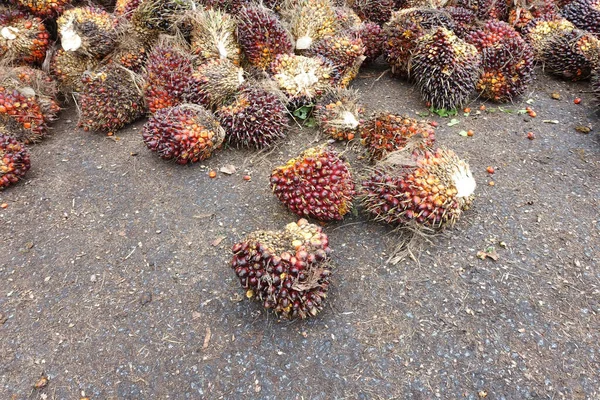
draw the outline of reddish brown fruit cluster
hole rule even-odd
[[[54,17],[61,15],[69,4],[71,4],[72,0],[14,0],[17,4],[28,9],[32,13],[37,16],[41,18]]]
[[[600,40],[590,33],[577,29],[566,32],[557,33],[547,40],[546,44],[541,52],[541,57],[544,63],[544,69],[553,74],[575,81],[589,78],[595,66],[600,65]]]
[[[274,12],[260,5],[251,5],[242,9],[238,16],[238,40],[248,62],[259,69],[266,70],[279,54],[289,54],[293,53],[293,46],[290,35],[283,26],[282,23]]]
[[[476,46],[482,55],[483,74],[477,83],[477,88],[484,97],[496,101],[505,102],[523,94],[533,79],[534,57],[533,49],[509,24],[500,21],[490,20],[483,28],[473,32],[466,40]]]
[[[149,149],[158,153],[161,158],[168,160],[174,159],[179,164],[195,163],[209,158],[216,149],[220,147],[223,141],[225,134],[222,128],[211,113],[200,105],[183,104],[178,106],[159,110],[145,123],[143,130],[143,140]]]
[[[0,125],[0,190],[18,182],[26,173],[30,168],[30,162],[29,153],[25,147],[18,141],[12,137],[6,134],[5,130]]]
[[[479,20],[506,20],[508,9],[508,1],[488,0],[456,0],[454,5],[471,10]]]
[[[234,146],[260,149],[271,146],[276,140],[284,137],[288,127],[287,120],[288,120],[286,107],[278,96],[264,89],[253,87],[246,87],[237,95],[231,104],[221,107],[217,112],[217,117],[225,130],[227,141]]]
[[[383,29],[377,24],[373,22],[364,22],[353,31],[359,37],[363,43],[365,50],[364,54],[365,58],[364,63],[370,63],[376,60],[383,52],[383,44],[385,41],[385,35]]]
[[[358,133],[359,127],[364,111],[363,107],[359,103],[358,92],[346,89],[334,89],[322,97],[317,104],[315,110],[315,116],[318,122],[321,132],[337,140],[353,140]]]
[[[122,66],[137,73],[141,73],[147,59],[149,52],[144,41],[137,35],[133,32],[125,32],[118,41],[117,47],[108,55],[104,61],[114,63]]]
[[[6,61],[11,62],[34,64],[41,64],[45,58],[50,42],[50,36],[40,18],[28,15],[18,11],[3,11],[0,8],[0,58]]]
[[[436,229],[453,225],[465,209],[469,208],[472,202],[475,183],[468,165],[449,150],[439,150],[413,154],[405,160],[401,155],[396,161],[394,155],[377,165],[371,177],[363,182],[362,197],[363,204],[370,214],[377,220],[392,224],[408,224],[415,223],[419,226]]]
[[[190,82],[190,78],[193,72],[193,68],[190,56],[183,50],[169,43],[159,43],[154,47],[149,56],[145,67],[146,71],[144,77],[145,82],[144,87],[144,95],[149,111],[153,113],[161,109],[171,107],[180,104],[184,102],[184,97],[189,89]]]
[[[340,34],[333,36],[329,36],[314,43],[307,52],[308,55],[315,56],[321,56],[330,61],[335,67],[335,83],[343,87],[347,87],[351,81],[355,78],[365,58],[364,54],[365,48],[360,38],[349,34]]]
[[[140,78],[132,72],[114,64],[109,64],[94,71],[87,71],[82,78],[83,87],[78,96],[78,102],[80,110],[80,118],[77,125],[87,131],[113,132],[134,121],[144,114],[144,104],[143,95],[140,89]]]
[[[351,0],[351,6],[361,19],[373,22],[381,26],[389,20],[395,7],[394,0]]]
[[[560,10],[560,14],[571,22],[580,29],[588,31],[595,34],[600,34],[600,0],[574,0]]]
[[[448,7],[444,9],[450,16],[454,22],[453,32],[460,38],[464,39],[471,33],[475,24],[477,20],[475,13],[471,10],[467,8],[461,7]]]
[[[341,220],[345,214],[351,210],[353,199],[355,195],[354,185],[348,164],[338,156],[336,152],[327,148],[312,148],[305,151],[298,157],[289,161],[283,166],[274,169],[271,175],[271,186],[278,199],[297,215],[311,217],[323,221],[330,221]]]
[[[95,69],[99,62],[95,59],[78,55],[73,52],[67,52],[62,49],[58,49],[52,56],[50,64],[50,73],[55,78],[58,83],[60,92],[67,94],[80,91],[82,87],[81,77],[85,71]]]
[[[367,147],[371,160],[380,160],[390,153],[407,148],[411,150],[416,149],[425,149],[431,147],[435,140],[435,133],[432,127],[425,121],[419,121],[405,116],[401,116],[385,113],[379,113],[372,117],[361,126],[360,130],[363,145]]]
[[[17,68],[6,68],[0,72],[0,125],[6,126],[17,139],[26,143],[36,142],[48,135],[48,124],[55,119],[60,108],[56,100],[56,87],[48,76],[42,71],[27,67],[19,67]]]
[[[234,254],[231,265],[246,292],[247,297],[261,302],[266,309],[271,309],[285,319],[305,318],[317,315],[322,309],[330,283],[331,270],[328,264],[329,240],[320,227],[310,224],[302,218],[296,223],[289,223],[282,232],[258,231],[251,234],[232,248]]]

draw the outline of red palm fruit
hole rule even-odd
[[[26,149],[24,145],[11,136],[5,134],[6,132],[4,127],[0,126],[0,190],[18,182],[26,173],[30,168],[30,159],[28,150]]]
[[[362,204],[374,219],[391,224],[412,225],[423,228],[438,229],[452,226],[462,215],[463,210],[468,209],[472,203],[474,190],[476,185],[468,165],[451,150],[439,149],[432,151],[398,154],[393,154],[387,159],[376,165],[372,174],[362,185]]]
[[[114,64],[109,64],[94,71],[88,71],[83,74],[82,79],[83,86],[77,97],[80,111],[78,126],[87,131],[113,132],[141,117],[145,111],[143,95],[141,88],[141,78],[133,72]]]
[[[492,19],[497,20],[505,20],[508,13],[508,2],[501,0],[455,0],[452,5],[462,7],[473,11],[479,20],[488,20]]]
[[[372,63],[374,61],[383,53],[383,45],[385,41],[385,35],[383,29],[376,23],[366,21],[368,22],[364,22],[353,30],[354,34],[361,39],[365,49],[364,54],[365,57],[364,64]]]
[[[44,61],[50,42],[50,36],[40,18],[17,11],[0,10],[0,57],[4,61],[9,63],[13,62],[31,64],[40,64]]]
[[[113,63],[124,67],[137,73],[141,73],[148,58],[149,52],[147,45],[143,39],[137,35],[135,31],[128,29],[120,33],[116,48],[107,55],[103,61],[106,63]]]
[[[168,160],[174,159],[178,164],[194,163],[209,158],[216,149],[220,148],[224,138],[225,132],[213,115],[202,106],[190,104],[182,104],[174,107],[158,110],[145,124],[143,130],[143,140],[149,149],[158,153],[161,158]]]
[[[382,112],[373,116],[360,126],[360,131],[363,145],[367,147],[371,160],[380,160],[385,157],[390,153],[407,148],[411,150],[430,148],[435,143],[435,133],[430,124],[425,121],[420,121],[404,116],[395,115]]]
[[[116,0],[114,11],[115,16],[123,17],[128,20],[130,20],[134,12],[139,6],[143,0]]]
[[[286,165],[275,168],[271,175],[271,188],[279,200],[294,213],[301,216],[310,217],[323,221],[333,221],[342,220],[345,214],[352,209],[352,201],[355,195],[354,185],[348,164],[333,150],[328,148],[310,148],[302,153],[299,157],[289,160]]]
[[[543,62],[543,52],[547,45],[548,41],[554,37],[563,33],[571,32],[575,27],[572,23],[562,17],[552,16],[543,16],[532,20],[522,29],[521,33],[526,40],[533,48],[536,59]]]
[[[359,127],[364,111],[363,107],[359,103],[359,97],[357,92],[353,90],[337,88],[327,92],[318,102],[315,108],[315,116],[319,125],[321,132],[337,140],[352,140],[359,134]]]
[[[475,29],[477,18],[475,14],[472,10],[462,7],[455,7],[453,6],[444,8],[444,9],[450,16],[454,22],[453,31],[459,38],[464,39]]]
[[[255,4],[243,8],[237,16],[238,22],[238,39],[241,47],[247,60],[251,65],[263,70],[266,70],[279,54],[289,54],[293,53],[293,46],[290,34],[284,27],[282,23],[274,12],[259,4]]]
[[[32,14],[41,18],[54,18],[62,14],[65,10],[72,2],[71,0],[14,0],[15,3],[31,12]]]
[[[320,227],[309,223],[304,218],[295,223],[290,223],[282,231],[255,231],[232,247],[233,256],[231,266],[239,279],[242,287],[246,292],[246,297],[261,302],[266,309],[271,309],[282,317],[288,319],[313,317],[323,310],[323,305],[329,288],[331,272],[329,264],[329,240]]]

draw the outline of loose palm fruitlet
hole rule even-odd
[[[560,14],[574,24],[578,28],[588,31],[595,34],[600,34],[600,0],[574,0],[566,5],[560,10]]]
[[[47,31],[41,19],[18,11],[2,10],[0,7],[0,59],[7,63],[13,62],[31,64],[40,64],[44,61],[50,42],[50,35]]]
[[[232,103],[218,109],[216,115],[226,132],[226,138],[229,143],[237,147],[245,147],[259,149],[269,147],[277,140],[284,137],[288,126],[288,117],[286,107],[278,95],[260,87],[246,86],[237,94]]]
[[[99,60],[86,56],[79,55],[76,53],[59,49],[55,49],[50,62],[50,73],[57,81],[60,93],[69,94],[80,91],[83,85],[81,79],[85,71],[93,70],[99,65]]]
[[[356,76],[365,58],[364,54],[365,48],[361,39],[348,33],[345,33],[321,39],[313,44],[306,54],[310,56],[321,56],[331,62],[335,67],[335,83],[343,87],[347,87]]]
[[[423,99],[436,109],[453,109],[464,104],[474,90],[477,81],[481,73],[481,57],[476,47],[467,43],[445,28],[441,27],[418,39],[411,63],[410,72],[415,78]]]
[[[222,58],[227,59],[236,65],[240,64],[241,51],[236,38],[236,21],[228,14],[216,9],[201,9],[188,12],[184,19],[191,27],[191,47],[192,53],[198,56],[197,62],[201,63],[208,60]]]
[[[384,34],[386,39],[383,46],[383,51],[386,62],[390,64],[393,75],[408,76],[410,60],[418,39],[431,29],[439,27],[445,27],[451,30],[454,24],[450,16],[442,10],[438,10],[425,8],[412,8],[394,12],[390,20],[384,26]]]
[[[83,88],[77,95],[80,113],[78,125],[86,131],[113,132],[134,121],[142,116],[145,110],[140,77],[131,71],[114,64],[109,64],[94,71],[86,71],[82,77]]]
[[[355,188],[348,164],[332,149],[315,147],[304,151],[299,157],[289,160],[286,165],[275,168],[271,175],[271,187],[278,199],[294,213],[301,216],[314,218],[324,222],[341,220],[352,209],[352,201],[355,195]]]
[[[178,164],[194,163],[209,158],[215,150],[221,146],[225,136],[225,132],[213,115],[202,106],[191,104],[182,104],[174,107],[158,110],[146,123],[143,128],[143,140],[149,149],[158,153],[161,158],[168,160],[174,159]]]
[[[100,58],[109,53],[116,46],[117,30],[116,32],[117,22],[116,17],[100,8],[91,6],[86,7],[78,7],[65,11],[62,16],[57,19],[57,26],[63,50],[68,51],[75,52],[81,55]]]
[[[0,72],[0,125],[5,126],[10,134],[14,135],[17,140],[30,144],[39,141],[49,134],[48,124],[55,120],[60,109],[56,97],[56,87],[50,77],[42,71],[29,67],[23,66],[14,68],[3,68]]]
[[[212,59],[197,67],[191,76],[190,82],[185,94],[186,101],[196,104],[200,104],[208,108],[216,108],[222,106],[232,97],[236,94],[241,86],[245,81],[244,74],[244,70],[227,59]]]
[[[241,47],[248,62],[253,66],[263,70],[266,70],[279,54],[292,54],[294,47],[291,40],[291,35],[284,27],[278,16],[274,12],[259,4],[255,4],[243,8],[237,16],[238,24],[238,39]]]
[[[406,116],[401,116],[382,112],[374,115],[360,126],[361,139],[363,145],[366,146],[372,161],[381,160],[389,154],[406,148],[411,151],[416,150],[428,149],[435,143],[435,133],[432,127],[425,121],[418,121]]]
[[[554,37],[561,34],[571,32],[575,27],[572,23],[562,17],[554,16],[555,17],[545,16],[546,17],[535,18],[523,28],[521,32],[523,36],[533,48],[535,57],[538,61],[543,61],[543,53],[549,41]]]
[[[600,65],[600,40],[590,33],[579,29],[574,30],[557,34],[550,38],[541,52],[541,57],[544,63],[544,70],[554,74],[573,81],[589,79],[594,68]]]
[[[13,0],[16,4],[27,9],[33,14],[41,18],[54,18],[62,14],[64,11],[72,2],[71,0]]]
[[[304,318],[316,316],[322,309],[330,283],[331,271],[328,261],[329,247],[329,240],[320,227],[309,223],[303,218],[296,223],[290,223],[281,231],[258,231],[252,233],[231,248],[234,254],[231,265],[246,293],[246,297],[261,302],[266,309],[271,309],[285,319]]]
[[[338,140],[353,140],[358,133],[359,127],[364,111],[363,107],[359,103],[359,99],[358,92],[348,89],[337,88],[329,91],[319,100],[315,108],[315,116],[321,132],[326,135]]]
[[[0,125],[0,190],[18,182],[26,173],[30,168],[30,159],[28,150],[24,147],[25,146],[11,136],[5,134],[4,128]]]
[[[452,226],[460,217],[463,211],[469,208],[473,200],[473,194],[476,184],[467,163],[459,158],[453,151],[444,149],[414,153],[409,157],[405,154],[394,153],[387,159],[376,165],[372,174],[362,185],[362,204],[374,219],[395,225],[414,225],[418,227],[437,229]]]
[[[281,12],[289,27],[291,33],[295,41],[295,46],[296,50],[307,50],[316,41],[324,37],[335,34],[339,29],[335,8],[330,0],[291,0]]]
[[[480,29],[471,33],[466,40],[471,43],[481,52],[482,56],[483,73],[477,83],[476,87],[483,97],[500,102],[507,102],[524,93],[529,85],[533,81],[534,55],[532,48],[513,27],[503,21],[490,20]]]
[[[388,22],[395,7],[394,0],[350,0],[348,2],[352,8],[362,20],[370,21],[382,26],[384,23]]]
[[[279,54],[269,67],[273,79],[281,90],[286,94],[289,102],[288,108],[293,110],[302,106],[310,103],[322,95],[331,85],[334,72],[334,68],[323,59],[318,57],[308,57],[295,55]]]

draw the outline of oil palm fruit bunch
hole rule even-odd
[[[565,32],[552,36],[547,42],[541,53],[541,57],[543,61],[545,70],[553,74],[575,81],[589,78],[594,68],[600,64],[600,40],[590,33],[579,29],[575,29],[569,32]]]
[[[77,53],[56,48],[51,57],[50,66],[50,73],[57,81],[60,93],[67,94],[80,91],[83,85],[81,79],[82,75],[86,71],[95,69],[99,63],[99,60],[85,56],[79,55]]]
[[[472,31],[477,22],[477,18],[475,14],[472,10],[462,7],[451,6],[444,8],[444,11],[448,13],[452,19],[454,23],[452,29],[457,36],[462,39],[466,38]]]
[[[418,39],[423,36],[428,30],[442,26],[452,30],[453,22],[450,16],[445,12],[441,10],[422,8],[414,8],[410,9],[405,9],[394,12],[389,22],[384,25],[384,32],[386,39],[384,43],[383,50],[386,61],[390,64],[393,75],[408,76],[410,60]]]
[[[365,21],[353,31],[356,36],[360,38],[363,43],[365,49],[364,54],[365,57],[364,64],[373,63],[383,52],[383,44],[385,41],[385,35],[383,29],[377,23]]]
[[[44,61],[50,42],[50,35],[45,26],[40,18],[18,11],[2,10],[0,7],[0,59],[9,63],[13,62],[31,64],[40,64]]]
[[[174,107],[158,110],[146,123],[143,128],[143,139],[147,147],[152,151],[157,152],[160,157],[166,160],[174,160],[179,164],[193,163],[204,160],[210,157],[216,149],[220,148],[225,136],[225,132],[211,112],[199,105],[189,104],[181,104]]]
[[[381,112],[374,115],[366,121],[360,127],[361,138],[362,144],[366,147],[372,161],[380,160],[386,157],[390,153],[405,149],[411,150],[428,149],[435,143],[435,132],[431,126],[425,121],[420,121],[404,116],[390,114],[385,112]]]
[[[479,50],[482,56],[483,73],[477,83],[477,89],[483,97],[496,101],[502,102],[509,101],[525,92],[528,86],[533,81],[534,53],[532,47],[522,38],[518,32],[506,22],[490,20],[482,28],[471,33],[466,40],[471,43]]]
[[[221,58],[217,59],[212,59],[197,67],[192,74],[189,85],[184,96],[187,102],[196,104],[200,104],[208,108],[215,108],[224,104],[237,93],[241,85],[245,82],[243,69],[237,66],[227,59]]]
[[[285,8],[280,11],[288,24],[291,33],[295,41],[295,48],[298,50],[307,50],[316,41],[324,37],[335,34],[339,29],[335,8],[331,0],[288,0],[284,5]]]
[[[288,108],[294,110],[305,105],[309,104],[314,101],[323,94],[326,89],[330,87],[334,72],[334,68],[321,58],[300,56],[296,55],[280,54],[276,58],[271,64],[269,68],[272,77],[277,84],[279,88],[288,98]]]
[[[326,93],[318,102],[315,108],[315,116],[321,132],[326,135],[338,140],[353,140],[358,133],[364,111],[363,107],[359,103],[359,98],[358,93],[354,90],[339,88],[334,88]]]
[[[177,23],[183,14],[191,8],[192,2],[180,0],[143,0],[135,9],[131,15],[131,21],[138,34],[146,40],[151,41],[157,38],[161,34],[177,34]]]
[[[345,6],[337,6],[334,8],[336,15],[338,24],[341,31],[354,29],[361,25],[362,21],[360,17],[355,13],[353,9]]]
[[[109,53],[116,46],[117,30],[117,18],[100,8],[92,6],[74,8],[66,11],[57,19],[57,26],[63,50],[73,52],[85,56],[100,58]]]
[[[114,9],[114,13],[116,16],[125,18],[127,20],[131,19],[134,12],[139,6],[143,0],[116,0]]]
[[[56,87],[47,74],[40,70],[24,66],[13,68],[5,68],[0,71],[0,124],[18,140],[27,144],[37,142],[48,135],[48,124],[56,119],[57,114],[60,109],[56,99]]]
[[[191,47],[192,53],[198,56],[198,62],[203,62],[212,59],[224,58],[227,59],[236,65],[240,64],[241,51],[236,39],[236,22],[230,15],[217,9],[201,9],[188,12],[184,19],[191,28]]]
[[[11,136],[6,134],[5,128],[0,125],[0,190],[18,182],[26,173],[30,168],[30,158],[28,150],[24,146],[24,145]]]
[[[560,14],[574,24],[577,28],[588,31],[595,34],[600,34],[600,0],[574,0],[566,5],[560,10]]]
[[[288,126],[288,119],[286,107],[279,96],[264,88],[247,85],[236,95],[232,103],[218,109],[216,115],[221,125],[225,129],[227,142],[237,147],[245,147],[259,149],[269,147],[277,140],[284,137]]]
[[[77,97],[80,111],[78,126],[86,131],[113,132],[134,121],[143,115],[145,109],[141,82],[141,78],[133,72],[115,64],[108,64],[96,70],[85,72],[82,77],[83,86]]]
[[[521,32],[523,36],[532,47],[537,60],[543,61],[543,52],[547,45],[548,41],[552,39],[555,36],[570,32],[576,27],[573,24],[564,18],[557,16],[542,16],[544,17],[535,18],[523,28]]]
[[[303,217],[311,217],[321,221],[339,221],[351,210],[353,199],[355,195],[355,187],[348,163],[341,158],[333,149],[325,147],[316,147],[305,150],[296,158],[290,160],[283,166],[275,168],[272,172],[270,181],[272,190],[278,199],[292,212]]]
[[[150,52],[145,66],[144,81],[144,95],[149,111],[153,113],[160,109],[174,106],[185,102],[185,97],[189,88],[193,69],[192,58],[187,49],[182,45],[174,41],[174,39],[167,37],[162,37]]]
[[[141,73],[144,66],[148,58],[150,51],[144,40],[135,33],[135,31],[126,30],[119,35],[116,48],[108,54],[104,60],[104,62],[110,62],[124,67],[137,73]]]
[[[290,34],[285,28],[277,15],[271,10],[259,4],[253,4],[243,8],[237,16],[238,24],[238,38],[240,45],[247,60],[251,65],[265,71],[278,54],[292,54],[294,47],[292,43]]]
[[[508,2],[503,0],[457,0],[451,4],[453,5],[466,8],[474,12],[478,20],[488,20],[492,19],[499,20],[505,20],[508,13]]]
[[[423,36],[418,41],[411,62],[410,72],[415,78],[423,99],[433,107],[440,109],[453,109],[462,105],[467,101],[474,89],[481,72],[481,57],[476,47],[458,38],[451,30],[440,27]]]
[[[271,309],[276,313],[287,319],[314,317],[322,310],[330,283],[331,272],[328,261],[330,250],[328,236],[322,232],[322,228],[309,223],[303,218],[296,223],[290,223],[281,231],[255,231],[232,247],[233,256],[231,266],[239,279],[242,287],[246,292],[246,297],[261,302],[266,309]]]
[[[394,0],[350,0],[349,3],[352,8],[362,20],[370,21],[379,24],[377,25],[382,25],[388,22],[395,7]]]
[[[72,2],[71,0],[14,0],[15,4],[26,9],[34,15],[43,18],[54,18],[62,14],[65,10]]]
[[[347,87],[356,76],[365,58],[364,54],[365,48],[360,38],[349,33],[343,33],[323,38],[314,43],[306,53],[308,56],[321,56],[330,61],[335,67],[335,83],[343,87]]]
[[[371,216],[376,220],[395,225],[411,225],[418,228],[439,229],[451,226],[460,218],[463,212],[471,206],[476,185],[468,164],[462,160],[451,150],[439,149],[414,153],[395,153],[376,165],[370,177],[362,183],[362,203]]]

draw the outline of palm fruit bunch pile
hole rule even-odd
[[[157,152],[160,157],[166,160],[174,159],[177,164],[195,163],[209,158],[215,150],[219,148],[223,142],[226,133],[211,113],[202,106],[189,104],[182,104],[177,106],[158,110],[146,123],[143,128],[143,139],[147,147],[152,151]]]
[[[280,11],[288,25],[291,33],[295,41],[295,49],[300,51],[309,49],[313,43],[322,38],[335,34],[339,28],[335,8],[330,0],[295,0],[288,3],[286,8]]]
[[[374,115],[362,124],[360,128],[361,138],[362,143],[367,149],[371,160],[375,161],[383,159],[390,153],[405,149],[412,151],[430,148],[435,143],[435,132],[432,126],[425,121],[419,121],[409,117],[380,112]]]
[[[338,88],[329,91],[320,99],[315,108],[315,116],[321,132],[326,135],[336,140],[353,140],[358,133],[364,111],[363,107],[359,102],[358,93],[354,90]]]
[[[434,108],[447,109],[457,108],[465,103],[474,89],[481,72],[481,57],[476,47],[458,38],[451,30],[441,27],[423,36],[418,41],[412,59],[411,72],[415,78],[423,99]]]
[[[43,71],[24,66],[20,67],[8,67],[0,71],[0,126],[4,126],[15,138],[28,144],[36,142],[47,136],[49,132],[48,124],[55,119],[60,108],[56,99],[56,86]]]
[[[589,79],[594,68],[600,64],[600,40],[591,33],[578,29],[574,29],[568,32],[562,32],[549,38],[541,53],[541,58],[543,61],[545,70],[551,73],[573,81],[585,79]]]
[[[543,62],[543,56],[549,41],[554,37],[561,34],[571,32],[575,27],[570,21],[558,16],[546,16],[534,19],[523,28],[521,32],[526,41],[531,45],[534,50],[534,54],[537,60]]]
[[[361,194],[364,207],[374,219],[395,225],[412,225],[425,228],[439,229],[451,226],[459,219],[463,211],[469,208],[472,203],[474,190],[476,185],[467,163],[459,158],[452,150],[438,149],[412,153],[395,153],[376,165],[370,177],[363,182]]]
[[[41,19],[32,15],[19,11],[3,10],[0,7],[0,58],[9,62],[23,63],[28,64],[41,64],[44,60],[50,44],[50,35],[47,30]]]
[[[83,86],[77,97],[80,111],[78,126],[87,131],[94,131],[111,133],[134,121],[142,116],[145,110],[140,77],[134,73],[114,64],[109,64],[93,71],[88,71],[83,74],[82,80]]]
[[[271,187],[276,197],[294,213],[304,217],[311,217],[325,222],[342,220],[352,207],[352,202],[355,195],[355,187],[348,163],[341,158],[333,149],[326,147],[314,147],[304,151],[296,158],[290,160],[283,166],[275,168],[271,175]]]
[[[464,39],[474,30],[477,22],[477,18],[474,12],[468,8],[451,6],[443,9],[450,15],[454,23],[452,28],[454,32],[459,38]]]
[[[236,65],[240,64],[241,51],[236,36],[236,23],[232,16],[215,9],[209,9],[205,10],[201,9],[196,11],[190,12],[185,20],[190,24],[191,28],[190,40],[192,53],[198,56],[198,62],[202,62],[213,59],[227,59]]]
[[[286,30],[278,16],[272,10],[260,5],[257,4],[244,7],[237,16],[238,21],[238,39],[241,47],[248,62],[253,66],[262,70],[266,70],[279,54],[292,54],[294,46],[293,46],[290,33]]]
[[[22,8],[27,10],[34,15],[41,18],[54,18],[62,14],[65,10],[72,2],[71,0],[13,0],[13,3]]]
[[[117,21],[116,17],[100,8],[91,6],[70,9],[64,12],[56,21],[61,44],[63,50],[85,56],[100,58],[106,55],[115,47],[117,34]]]
[[[280,96],[268,89],[254,86],[246,86],[237,94],[232,102],[219,108],[216,115],[221,125],[225,130],[227,142],[234,146],[261,149],[271,146],[275,141],[285,136],[288,125],[288,120],[286,107]]]
[[[192,74],[188,83],[184,96],[187,102],[203,105],[208,108],[215,108],[225,104],[228,100],[234,96],[245,81],[244,74],[244,70],[233,63],[226,58],[218,58],[209,60],[197,67]]]
[[[468,36],[467,41],[473,44],[481,52],[483,72],[476,85],[477,89],[483,97],[496,101],[509,101],[518,96],[523,94],[533,79],[534,58],[533,49],[508,23],[494,20],[490,20],[480,29],[473,32]]]
[[[383,25],[384,23],[388,22],[392,13],[395,9],[395,4],[394,0],[349,0],[348,2],[352,8],[362,20],[365,20],[373,22],[379,25]]]
[[[28,150],[24,146],[24,145],[11,136],[6,134],[6,130],[0,124],[0,190],[18,182],[26,173],[30,168],[30,159]]]
[[[468,9],[472,11],[476,15],[477,19],[482,20],[494,19],[499,20],[504,20],[507,18],[509,10],[507,1],[499,0],[457,0],[452,2],[453,5]]]
[[[313,44],[306,54],[314,56],[321,56],[333,63],[335,66],[335,81],[339,86],[346,87],[354,80],[365,58],[364,54],[365,48],[361,39],[349,33],[326,37]]]
[[[296,223],[290,223],[281,231],[257,231],[250,234],[240,242],[235,244],[232,249],[233,255],[231,266],[239,279],[242,287],[246,292],[246,297],[261,302],[266,309],[271,309],[282,318],[289,319],[314,317],[322,310],[329,286],[332,272],[329,263],[329,239],[320,227],[309,223],[303,218]]]
[[[577,28],[596,34],[600,34],[600,1],[596,0],[574,0],[563,7],[560,11],[560,15],[572,22]]]

